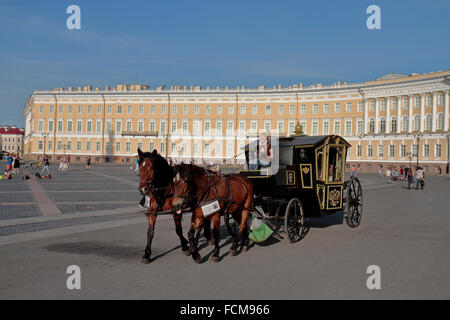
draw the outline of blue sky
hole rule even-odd
[[[280,83],[286,86],[293,83],[318,83],[329,84],[337,81],[356,82],[371,80],[391,72],[406,73],[419,73],[449,69],[450,61],[450,0],[418,1],[375,1],[356,1],[244,0],[213,1],[193,0],[149,1],[115,1],[97,0],[83,1],[47,0],[35,1],[0,0],[0,124],[15,124],[23,126],[23,107],[28,96],[35,89],[49,89],[90,84],[101,87],[123,83],[145,83],[153,87],[164,85],[238,86],[254,87],[264,84],[271,87]],[[381,8],[381,30],[368,30],[366,26],[366,8],[374,3]],[[81,30],[68,30],[66,8],[73,3],[81,7]]]

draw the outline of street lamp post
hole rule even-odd
[[[415,133],[414,138],[417,138],[417,142],[416,157],[417,157],[416,166],[417,168],[419,165],[419,158],[420,142],[420,138],[423,137],[423,134],[416,134]]]

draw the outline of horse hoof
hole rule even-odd
[[[198,256],[194,258],[195,263],[200,264],[201,262],[201,257],[199,254]]]
[[[232,249],[231,248],[229,252],[230,256],[236,256],[238,254],[237,250]]]
[[[208,239],[208,245],[214,245],[215,242],[214,239],[210,239],[209,241]]]
[[[248,246],[243,246],[242,248],[242,252],[247,252],[249,250]]]
[[[221,260],[220,259],[218,256],[211,256],[210,261],[217,263]]]
[[[150,258],[145,258],[145,257],[141,259],[141,263],[145,264],[149,264],[150,262]]]
[[[189,256],[191,254],[189,250],[190,249],[185,249],[187,250],[182,250],[182,254],[186,256]]]

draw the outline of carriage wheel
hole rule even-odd
[[[300,200],[296,198],[292,198],[287,205],[285,213],[285,230],[291,243],[299,241],[306,235],[307,229],[305,226],[304,211]]]
[[[352,228],[357,228],[360,224],[363,211],[363,199],[361,183],[357,177],[351,177],[348,183],[347,188],[347,200],[346,213],[346,221],[348,225]]]
[[[233,218],[231,214],[226,213],[224,216],[224,221],[228,232],[233,238],[238,236],[237,235],[240,227],[240,224]]]

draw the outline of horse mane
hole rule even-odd
[[[144,152],[142,158],[152,160],[155,164],[155,186],[159,187],[169,185],[172,178],[173,178],[174,172],[173,167],[170,166],[166,159],[159,154],[154,155],[153,153],[149,152]]]

